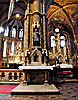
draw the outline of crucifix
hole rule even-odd
[[[39,21],[35,21],[33,24],[33,38],[34,42],[33,40],[34,44],[33,42],[34,46],[39,46],[40,44],[40,31],[39,33],[40,26]]]
[[[65,64],[66,51],[65,41],[65,37],[64,36],[60,36],[60,33],[57,33],[56,35],[56,33],[53,35],[57,37],[54,39],[52,39],[56,41],[57,54],[58,57],[60,53],[61,55],[62,53],[60,46],[60,44],[62,48],[63,46],[63,54],[64,58],[62,58],[62,60]],[[62,43],[60,43],[61,41]],[[63,41],[64,41],[65,42],[63,42]]]
[[[58,53],[61,52],[60,45],[60,33],[56,34],[54,34],[56,37],[56,39],[52,39],[56,41],[56,47],[58,51]]]

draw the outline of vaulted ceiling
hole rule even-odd
[[[10,2],[12,0],[0,0],[0,25],[4,23],[8,18],[8,14]],[[17,0],[14,6],[15,6],[13,13],[13,17],[15,13],[18,13],[22,15],[23,17],[24,15],[24,14],[28,0]],[[50,1],[54,1],[52,0],[46,0],[46,4],[50,3],[48,2]],[[16,1],[16,0],[13,0],[15,1]],[[34,0],[30,0],[32,1]],[[42,1],[43,0],[41,0],[41,1]]]
[[[3,24],[6,20],[7,22],[9,9],[10,1],[10,0],[0,0],[0,25]],[[26,7],[26,0],[19,0],[16,4],[15,2],[14,9],[12,15],[13,16],[17,13],[18,13],[22,16],[24,16],[24,14]]]
[[[46,2],[46,7],[48,18],[48,19],[53,19],[51,18],[58,19],[64,19],[70,24],[74,27],[74,23],[77,22],[78,22],[78,0],[45,0]],[[10,0],[0,0],[0,25],[7,21],[8,17],[9,6],[10,4]],[[17,0],[19,1],[15,3],[15,6],[12,16],[15,16],[16,13],[19,13],[24,19],[24,15],[27,5],[27,1],[29,0]],[[13,20],[15,19],[10,19]],[[47,20],[49,21],[51,20]],[[11,22],[12,24],[12,21]]]
[[[77,35],[78,31],[78,0],[54,0],[54,2],[51,2],[48,9],[47,13],[48,19],[48,30],[49,28],[48,32],[51,33],[52,31],[52,27],[54,26],[58,27],[56,26],[61,26],[61,24],[64,28],[62,31],[66,31],[70,34],[71,38],[72,41],[74,37],[75,43],[77,38],[77,42],[78,40],[78,33]],[[65,28],[66,26],[68,28]]]
[[[0,0],[0,25],[2,22],[3,21],[5,20],[8,13],[9,6],[10,0]]]

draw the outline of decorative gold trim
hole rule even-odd
[[[40,56],[42,56],[41,52],[36,48],[38,47],[36,47],[31,54],[30,57],[37,51],[38,52]]]

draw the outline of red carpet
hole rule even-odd
[[[0,85],[0,93],[10,94],[12,89],[13,89],[18,85]]]

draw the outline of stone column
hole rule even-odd
[[[28,71],[27,76],[27,82],[30,82],[30,75]]]
[[[46,29],[46,0],[43,0],[42,5],[42,15],[43,13],[42,18],[42,24],[43,36],[43,49],[46,50],[47,49],[46,45],[47,45],[46,41],[47,43],[47,39],[46,36],[47,38]],[[44,61],[46,64],[47,59],[48,58],[44,56]]]
[[[19,72],[17,72],[17,81],[20,81],[19,76]]]
[[[27,73],[25,71],[23,74],[23,85],[26,86],[27,86]]]
[[[5,72],[5,79],[3,80],[8,81],[9,81],[9,72]]]
[[[30,55],[32,53],[33,41],[33,33],[32,29],[33,21],[33,17],[31,15],[30,22],[30,48],[29,46],[30,50]]]
[[[21,76],[22,81],[24,81],[25,75],[23,71],[22,74],[22,78]]]
[[[14,72],[12,72],[12,81],[14,81]]]
[[[44,49],[46,49],[46,25],[45,27],[46,22],[45,24],[46,20],[45,9],[45,0],[43,0],[43,35],[44,45]]]
[[[45,78],[44,85],[49,85],[48,80],[48,71],[45,71]]]
[[[25,10],[25,14],[24,27],[24,57],[25,55],[26,56],[25,54],[27,49],[28,49],[29,44],[28,43],[28,39],[29,27],[29,14],[28,16],[29,12],[29,3],[28,1],[26,12]],[[24,62],[25,61],[25,57],[24,58]]]

